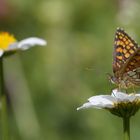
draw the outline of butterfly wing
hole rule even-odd
[[[127,77],[128,77],[130,81],[136,85],[140,85],[140,48],[138,48],[134,54],[130,57],[129,61],[127,61],[124,67],[126,68],[123,70],[123,72]]]
[[[124,68],[126,69],[123,69],[123,73],[124,73],[135,70],[135,69],[139,68],[140,70],[140,47],[135,51],[135,53],[131,55],[133,56],[130,56],[129,60],[124,64]]]
[[[127,69],[128,63],[129,62],[131,61],[130,58],[132,59],[132,57],[136,52],[138,48],[138,44],[123,30],[124,29],[119,28],[118,28],[115,35],[114,51],[113,56],[113,71],[116,78],[121,77],[124,73],[125,72],[129,71],[129,69]],[[130,63],[129,64],[130,66]]]

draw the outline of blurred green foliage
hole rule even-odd
[[[120,119],[105,111],[93,109],[78,111],[77,113],[76,108],[86,101],[88,97],[99,94],[110,94],[110,92],[113,87],[109,82],[105,73],[112,73],[112,56],[114,35],[115,31],[118,26],[123,27],[127,30],[140,35],[139,15],[135,13],[140,3],[136,1],[137,6],[132,3],[135,7],[130,12],[130,18],[124,6],[124,1],[129,8],[130,4],[125,0],[121,1],[117,0],[112,1],[104,0],[93,1],[89,0],[28,0],[16,0],[6,1],[2,0],[0,4],[4,8],[0,8],[0,31],[8,31],[14,34],[18,40],[31,36],[36,36],[44,38],[48,41],[48,45],[45,47],[35,47],[25,52],[21,52],[5,59],[5,79],[7,86],[7,90],[9,102],[9,116],[10,134],[12,140],[85,140],[92,139],[97,140],[102,139],[107,140],[111,139],[115,140],[122,139],[122,124]],[[133,118],[132,125],[132,138],[137,139],[139,135],[139,131],[140,127],[139,122],[139,114]],[[136,22],[130,19],[135,19]],[[136,34],[133,35],[137,38]]]

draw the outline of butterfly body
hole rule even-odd
[[[136,86],[140,86],[140,48],[136,42],[122,29],[120,28],[118,28],[115,35],[113,59],[113,71],[114,75],[110,77],[111,82],[115,84],[120,88],[125,88],[125,89]]]

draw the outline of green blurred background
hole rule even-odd
[[[13,33],[18,40],[28,37],[33,36],[41,37],[47,40],[48,44],[46,47],[36,47],[24,52],[21,52],[5,59],[4,67],[5,69],[5,78],[9,104],[9,123],[11,140],[107,140],[111,139],[115,140],[122,139],[122,124],[121,119],[114,116],[106,111],[93,109],[76,111],[76,108],[83,104],[90,96],[101,94],[110,94],[113,87],[109,82],[105,73],[112,73],[112,57],[114,34],[117,27],[122,27],[133,37],[140,43],[139,39],[140,35],[140,18],[139,13],[140,5],[140,1],[136,0],[131,1],[129,0],[18,0],[0,0],[0,30]],[[140,126],[140,112],[131,120],[132,122],[132,139],[138,139]]]

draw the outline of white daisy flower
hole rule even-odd
[[[44,40],[40,38],[34,37],[30,37],[20,41],[17,41],[13,35],[11,35],[7,32],[1,32],[0,35],[0,57],[4,55],[8,55],[20,50],[26,50],[32,47],[37,45],[42,46],[47,45],[47,42]]]
[[[121,92],[116,89],[114,90],[113,90],[111,95],[100,95],[94,96],[89,98],[87,103],[85,103],[80,107],[77,108],[77,110],[88,108],[92,108],[105,109],[109,110],[111,113],[120,117],[129,117],[133,115],[137,112],[140,107],[140,94],[136,94],[132,93],[131,94],[127,94],[123,92]]]

